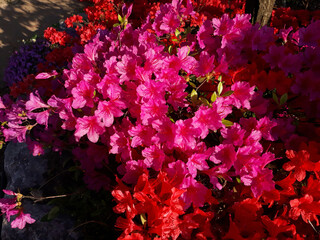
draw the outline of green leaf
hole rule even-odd
[[[177,28],[175,31],[175,35],[177,38],[180,34],[180,32]]]
[[[194,88],[198,87],[193,83],[189,81],[190,86],[192,86]]]
[[[221,96],[226,97],[231,95],[235,92],[231,90],[226,92]]]
[[[112,26],[115,27],[122,25],[119,23],[116,23]]]
[[[179,40],[177,39],[172,39],[172,42],[177,42],[178,44]]]
[[[230,121],[225,119],[222,119],[222,123],[227,127],[233,126],[233,122]]]
[[[288,98],[288,94],[286,93],[282,95],[280,99],[280,105],[282,105],[287,102]]]
[[[212,103],[216,101],[217,97],[217,93],[216,92],[212,92],[214,93],[212,94],[210,99]]]
[[[221,81],[220,81],[217,88],[218,93],[219,97],[222,92],[223,90],[223,85]]]
[[[210,104],[208,100],[206,98],[200,97],[199,100],[206,106],[210,106]]]
[[[273,100],[279,105],[279,101],[277,96],[275,92],[273,92],[272,95]]]
[[[168,51],[171,55],[172,51],[172,46],[171,44],[168,48]]]
[[[190,95],[191,97],[191,99],[197,99],[198,95],[197,91],[194,89],[193,89]]]
[[[49,212],[47,218],[48,222],[49,221],[55,218],[58,214],[60,210],[61,209],[57,206],[54,206]]]
[[[119,13],[118,15],[118,19],[121,24],[123,21],[123,19]]]
[[[218,78],[218,82],[219,80],[221,83],[222,79],[222,75],[221,74]]]
[[[145,225],[147,221],[146,215],[143,213],[139,215],[141,216],[140,217],[142,225]]]

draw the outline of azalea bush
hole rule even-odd
[[[104,210],[97,213],[99,221],[91,220],[103,226],[109,208],[116,220],[113,231],[118,231],[118,239],[312,239],[318,236],[320,208],[319,181],[320,162],[319,123],[320,108],[319,69],[320,22],[313,18],[305,27],[277,28],[250,24],[250,15],[243,13],[244,1],[174,1],[167,2],[138,1],[131,5],[115,1],[93,1],[94,5],[86,8],[87,20],[78,14],[66,19],[66,25],[77,32],[74,36],[52,28],[46,29],[45,36],[53,45],[39,71],[11,87],[11,93],[1,97],[1,131],[3,142],[14,141],[27,143],[33,155],[41,155],[47,147],[61,154],[70,153],[69,170],[80,169],[86,187],[94,194],[85,195]],[[20,214],[12,223],[12,227],[22,228],[35,220],[22,211],[22,199],[32,197],[6,189],[6,193],[16,197],[0,200],[0,208],[9,221],[11,215]]]

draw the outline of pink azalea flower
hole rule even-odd
[[[277,124],[276,122],[271,120],[267,117],[266,116],[262,118],[258,121],[256,128],[258,130],[261,132],[263,138],[270,141],[274,141],[277,140],[277,137],[273,136],[272,132],[272,128],[273,128],[278,125]]]
[[[29,129],[29,125],[23,126],[20,125],[10,122],[9,121],[8,126],[10,128],[6,128],[2,130],[2,132],[6,142],[16,139],[19,143],[25,142],[26,138],[26,134]]]
[[[166,13],[162,19],[162,24],[161,22],[160,28],[163,32],[164,33],[174,33],[177,28],[179,27],[180,23],[180,22],[178,18],[177,13],[172,11],[168,11],[170,12]]]
[[[6,216],[7,221],[10,221],[10,216],[16,215],[18,211],[16,208],[17,206],[17,201],[16,197],[14,198],[10,198],[6,199],[4,198],[0,199],[0,207],[2,214],[5,214]],[[16,195],[16,194],[9,190],[4,190],[2,191],[9,195]],[[11,194],[12,193],[14,194]]]
[[[206,20],[200,27],[199,31],[197,33],[197,40],[199,45],[201,49],[203,49],[207,46],[212,46],[215,41],[215,38],[212,37],[214,30],[212,27],[212,22],[208,20]]]
[[[131,159],[131,150],[130,143],[128,137],[127,138],[123,132],[116,131],[111,137],[110,135],[110,144],[111,148],[109,152],[113,154],[120,154],[123,161],[127,161],[127,160]]]
[[[225,181],[232,181],[232,179],[228,174],[228,169],[226,168],[222,168],[219,166],[215,166],[217,167],[213,167],[208,170],[205,171],[205,173],[209,176],[210,180],[210,183],[214,185],[212,186],[220,190],[224,187],[219,180],[219,179],[223,179]]]
[[[261,117],[265,115],[267,112],[270,101],[269,100],[264,98],[263,96],[263,92],[262,91],[258,91],[257,93],[256,91],[250,103],[251,107],[250,111],[251,111],[255,113],[257,117]]]
[[[95,91],[94,87],[87,82],[85,81],[80,81],[75,88],[72,89],[73,100],[72,107],[76,109],[83,108],[84,106],[93,107],[94,105],[94,100],[93,102],[94,95],[94,91]]]
[[[269,62],[270,67],[273,69],[279,66],[279,64],[283,56],[285,56],[285,48],[286,47],[282,46],[271,45],[268,50],[268,53],[262,57],[268,64]]]
[[[242,146],[243,142],[243,139],[246,132],[243,128],[242,130],[241,127],[238,123],[234,123],[232,127],[221,129],[221,135],[225,138],[223,142],[225,144],[232,144],[235,146]]]
[[[126,54],[122,56],[122,60],[121,61],[117,63],[116,68],[118,72],[121,76],[120,77],[119,83],[121,84],[126,81],[132,80],[136,80],[137,78],[136,73],[137,61],[133,56]]]
[[[181,195],[181,199],[183,200],[185,204],[184,208],[185,210],[189,208],[192,203],[194,207],[201,207],[204,205],[208,189],[202,184],[198,182],[193,178],[191,177],[187,177],[181,187],[182,189],[186,189],[187,191]]]
[[[152,122],[152,126],[157,132],[156,136],[159,140],[160,143],[164,143],[165,144],[167,148],[172,149],[174,144],[175,134],[175,124],[171,122],[168,118],[163,118],[165,119],[159,119]]]
[[[138,180],[138,179],[143,173],[146,168],[147,170],[147,166],[142,159],[137,161],[133,160],[130,161],[127,161],[125,164],[125,173],[122,179],[125,182],[129,184],[136,184]]]
[[[318,31],[320,27],[320,21],[314,21],[305,28],[300,28],[298,32],[299,32],[299,46],[306,46],[315,47],[319,46],[320,36],[319,31]]]
[[[168,175],[169,178],[172,179],[172,184],[177,187],[180,187],[185,178],[189,173],[189,172],[186,165],[183,161],[179,160],[177,160],[168,164],[168,166],[165,170]]]
[[[258,171],[256,171],[256,175],[253,178],[251,184],[251,190],[255,198],[257,198],[265,191],[270,191],[275,189],[275,183],[273,180],[273,175],[272,170],[265,168],[258,168]]]
[[[140,124],[138,124],[134,127],[130,128],[131,129],[127,132],[133,137],[132,139],[131,146],[134,148],[140,146],[148,146],[152,145],[152,137],[153,137],[155,132],[154,131],[151,127],[147,126],[144,126]]]
[[[26,223],[31,224],[35,222],[35,218],[34,220],[30,215],[31,214],[26,214],[20,209],[17,214],[19,215],[11,222],[11,226],[12,228],[16,228],[23,229],[25,227]]]
[[[169,96],[167,100],[167,103],[171,104],[173,106],[174,110],[178,110],[179,107],[185,107],[186,105],[186,99],[185,99],[188,94],[185,90],[187,87],[188,86],[185,81],[181,76],[176,76],[174,77],[175,81],[173,83],[171,79],[166,83],[166,91],[170,92],[169,93]]]
[[[228,14],[223,14],[221,18],[213,18],[212,21],[213,27],[215,28],[214,35],[219,36],[223,36],[229,33],[230,29],[231,30],[234,23],[232,19],[230,19]]]
[[[245,136],[244,141],[244,145],[254,147],[254,148],[256,151],[257,152],[261,152],[263,151],[263,147],[262,146],[259,142],[260,141],[262,137],[262,133],[261,132],[257,130],[253,130],[253,131],[247,133],[247,136]]]
[[[197,153],[188,158],[187,166],[190,173],[193,178],[195,178],[197,174],[197,170],[201,170],[200,171],[209,169],[209,167],[206,161],[209,157],[209,154]]]
[[[232,95],[228,97],[234,102],[232,103],[235,107],[239,108],[243,107],[244,108],[250,109],[251,107],[250,102],[249,102],[254,94],[254,87],[250,87],[249,83],[245,82],[236,82],[231,86],[231,90],[234,91]]]
[[[214,151],[210,158],[210,160],[216,164],[220,164],[219,167],[222,168],[230,169],[233,165],[236,160],[236,153],[233,145],[231,144],[220,144],[214,148]]]
[[[28,137],[26,142],[28,146],[28,150],[29,149],[33,156],[39,156],[43,154],[44,154],[44,150],[43,146],[39,142],[33,141],[29,138]]]
[[[89,59],[86,54],[82,53],[79,53],[75,55],[72,61],[72,68],[75,69],[81,69],[81,71],[85,72],[85,73],[92,69],[93,67],[90,60]]]
[[[282,55],[279,59],[280,61],[278,65],[279,65],[280,69],[282,69],[285,73],[287,76],[289,73],[294,74],[298,73],[302,67],[302,60],[300,55],[298,54],[288,54],[286,55]]]
[[[211,108],[209,108],[205,106],[200,106],[195,115],[192,119],[193,125],[193,127],[198,128],[201,132],[200,137],[203,139],[208,135],[209,131],[209,129],[215,131],[223,127],[222,121],[222,117],[218,114],[217,109],[217,105],[213,104]]]
[[[264,26],[260,28],[260,26],[261,25],[257,24],[256,25],[252,27],[251,46],[252,50],[264,51],[266,50],[269,43],[274,41],[274,37],[273,28],[265,26]]]
[[[103,134],[105,130],[105,129],[102,122],[95,116],[85,116],[77,119],[76,128],[74,135],[77,141],[79,141],[82,136],[87,135],[88,139],[92,142],[95,143],[99,140],[99,136]]]
[[[149,99],[149,101],[141,105],[141,111],[140,116],[143,124],[146,125],[150,124],[155,120],[160,119],[166,116],[166,114],[168,111],[168,107],[165,103],[164,101],[152,99]]]
[[[30,112],[34,110],[39,109],[45,108],[46,109],[50,107],[50,106],[44,103],[43,102],[40,98],[38,93],[37,92],[35,93],[30,93],[30,95],[29,99],[26,103],[26,110],[30,111]]]
[[[142,85],[141,83],[137,88],[137,92],[139,95],[145,99],[154,99],[163,100],[164,102],[165,91],[164,87],[165,87],[163,83],[154,81],[152,80],[147,80],[149,81],[145,81]]]
[[[176,127],[175,144],[176,147],[180,147],[182,149],[193,149],[196,147],[196,143],[197,143],[196,137],[200,137],[202,131],[198,128],[194,128],[193,125],[192,119],[187,119],[185,120],[178,120],[175,124]]]
[[[124,113],[120,110],[123,109],[126,107],[125,103],[119,100],[112,100],[110,101],[101,101],[99,102],[97,110],[95,112],[95,116],[99,119],[101,119],[105,127],[109,127],[113,124],[114,120],[114,117],[121,117],[123,114]]]
[[[159,148],[159,146],[153,145],[149,146],[151,147],[145,148],[142,152],[142,156],[146,157],[145,158],[144,162],[155,170],[158,171],[160,171],[162,167],[162,165],[165,159],[165,154],[162,149]]]
[[[214,55],[210,56],[207,51],[202,51],[200,55],[199,60],[197,63],[197,68],[196,66],[195,72],[200,76],[204,76],[207,74],[212,72],[215,66],[214,63]]]
[[[59,74],[55,71],[57,70],[53,70],[52,72],[48,73],[49,72],[44,72],[40,73],[35,76],[35,79],[47,79],[53,76],[55,76]]]

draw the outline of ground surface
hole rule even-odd
[[[28,39],[36,35],[41,36],[46,28],[60,22],[58,21],[79,12],[80,12],[85,5],[77,0],[0,0],[0,86],[2,86],[2,82],[4,71],[11,53],[19,48],[23,39]]]

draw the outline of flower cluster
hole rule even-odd
[[[24,44],[10,57],[8,65],[5,70],[4,78],[4,82],[9,86],[15,83],[22,81],[27,75],[36,73],[40,70],[37,67],[38,64],[45,61],[45,57],[49,51],[49,43],[45,40],[38,38],[35,40]]]
[[[22,229],[25,227],[26,223],[31,224],[35,222],[35,219],[31,218],[30,214],[25,214],[21,206],[21,201],[23,197],[24,196],[20,193],[16,193],[10,190],[3,190],[4,193],[8,195],[14,196],[14,198],[6,198],[0,199],[0,207],[2,214],[5,214],[7,221],[10,222],[10,220],[11,216],[15,216],[15,218],[11,223],[11,227],[13,228],[17,228]]]
[[[170,3],[152,5],[153,11],[142,21],[137,21],[137,12],[135,6],[95,0],[88,19],[94,26],[89,39],[81,37],[82,46],[74,45],[68,64],[62,64],[55,69],[46,69],[32,78],[37,83],[26,96],[13,99],[12,94],[1,97],[0,102],[1,130],[5,141],[15,140],[27,143],[35,156],[41,154],[44,147],[50,146],[55,151],[70,151],[83,171],[84,181],[92,191],[111,191],[117,205],[113,209],[119,216],[115,226],[122,231],[119,239],[238,239],[299,239],[316,237],[320,212],[319,177],[320,164],[319,119],[320,97],[319,80],[320,21],[313,21],[307,27],[280,29],[250,24],[250,15],[241,14],[243,2],[239,1],[224,7],[239,11],[212,16],[198,10],[201,3],[213,6],[215,1],[194,2],[174,0]],[[100,12],[102,6],[118,13],[118,24],[113,22]],[[82,17],[74,16],[66,20],[68,27],[75,27],[79,32],[83,21]],[[111,172],[116,174],[116,184],[112,184]]]

